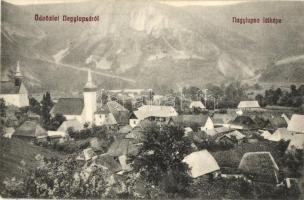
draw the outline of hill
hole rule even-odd
[[[23,71],[31,91],[50,89],[55,89],[63,91],[78,91],[82,88],[86,78],[84,69],[91,68],[96,76],[97,83],[100,87],[110,89],[116,88],[141,87],[157,89],[191,85],[200,86],[211,82],[216,83],[226,82],[232,80],[244,80],[251,79],[270,69],[269,63],[282,59],[284,55],[292,56],[303,51],[303,39],[301,22],[302,16],[299,11],[304,8],[303,3],[291,3],[287,5],[283,2],[267,2],[246,3],[223,6],[206,7],[202,6],[190,7],[175,7],[151,1],[105,1],[101,2],[93,0],[89,2],[80,2],[68,4],[48,4],[25,6],[18,6],[3,2],[2,9],[2,30],[1,34],[2,42],[2,77],[6,74],[9,69],[14,69],[16,61],[20,60],[24,67]],[[242,26],[232,24],[230,20],[233,13],[242,16],[250,15],[267,16],[283,16],[289,20],[282,25],[252,25]],[[101,21],[93,23],[37,22],[32,19],[35,14],[52,15],[84,16],[89,15],[94,16],[99,14]],[[291,79],[296,78],[291,75]]]
[[[63,156],[55,152],[42,147],[37,146],[23,140],[15,138],[9,139],[5,138],[1,138],[0,143],[0,183],[7,177],[17,177],[15,178],[26,176],[29,171],[37,167],[39,163],[35,157],[39,155],[49,158],[54,157],[59,158]],[[24,167],[25,171],[19,169]]]

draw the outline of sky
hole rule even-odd
[[[232,0],[220,1],[214,0],[210,1],[202,0],[192,0],[188,1],[184,0],[160,0],[159,2],[169,5],[180,7],[181,6],[190,6],[192,5],[209,6],[228,5],[235,4],[243,2],[245,2],[245,0]],[[22,5],[41,4],[60,3],[64,2],[66,3],[81,2],[86,1],[90,1],[88,0],[3,0],[5,1],[13,4]]]

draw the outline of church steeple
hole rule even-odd
[[[84,122],[89,122],[90,124],[94,123],[94,113],[96,112],[97,108],[97,88],[93,82],[92,79],[91,71],[89,68],[88,73],[88,79],[86,85],[85,85],[83,94],[84,96]]]
[[[85,91],[90,91],[95,90],[97,89],[95,84],[94,84],[92,80],[91,69],[88,69],[88,77],[87,82],[84,88]]]
[[[20,86],[23,79],[23,76],[20,69],[20,63],[21,62],[17,61],[17,66],[14,78],[15,84],[16,86]]]

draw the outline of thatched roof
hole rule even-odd
[[[277,177],[279,169],[275,161],[270,152],[248,152],[243,155],[243,156],[241,161],[239,165],[239,169],[242,170],[245,174],[250,175],[252,176],[253,180],[257,181],[277,183],[278,178]]]
[[[41,127],[37,121],[25,121],[18,129],[17,127],[16,133],[15,131],[14,136],[26,137],[35,138],[42,137],[46,137],[47,135],[47,131],[45,129]]]
[[[220,168],[216,161],[210,153],[206,150],[202,150],[200,151],[194,152],[190,154],[183,159],[183,162],[187,163],[190,169],[190,174],[192,178],[196,178],[203,175],[211,173],[215,171],[220,170]]]

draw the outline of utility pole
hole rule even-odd
[[[205,98],[204,96],[205,102],[205,106],[207,109],[207,93],[208,89],[205,89]]]
[[[181,102],[180,100],[181,112],[183,109],[183,89],[181,87]]]

